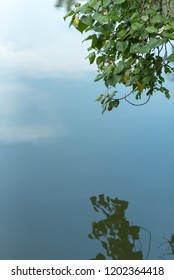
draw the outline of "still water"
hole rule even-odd
[[[173,258],[168,241],[174,233],[173,215],[174,211],[174,178],[173,174],[174,158],[174,105],[173,90],[174,84],[168,76],[166,82],[171,94],[169,102],[161,93],[155,95],[145,107],[134,107],[124,102],[117,110],[102,115],[100,105],[94,100],[104,89],[103,83],[93,83],[96,74],[95,67],[91,67],[85,59],[87,55],[86,46],[81,44],[82,36],[73,29],[68,29],[68,23],[62,20],[66,12],[65,7],[55,9],[55,1],[41,0],[1,0],[0,5],[0,161],[0,259],[90,259],[101,253],[106,254],[99,240],[92,240],[87,236],[92,230],[92,223],[106,218],[95,211],[89,197],[103,195],[123,201],[126,206],[121,213],[122,220],[130,226],[141,226],[140,241],[136,246],[143,251],[143,256],[150,259]]]

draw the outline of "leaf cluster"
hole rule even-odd
[[[70,26],[73,25],[79,31],[91,34],[84,40],[88,40],[92,43],[88,49],[89,53],[88,57],[90,64],[97,63],[98,72],[95,81],[103,80],[107,89],[105,93],[100,95],[97,101],[101,102],[103,109],[103,113],[107,108],[110,112],[113,108],[117,108],[121,100],[125,100],[132,104],[128,100],[128,96],[134,95],[136,100],[141,99],[144,92],[148,99],[156,91],[164,93],[167,99],[170,97],[168,89],[163,85],[164,81],[164,73],[173,73],[174,70],[169,63],[174,62],[174,52],[172,43],[174,39],[174,13],[166,14],[166,6],[163,6],[162,1],[122,0],[89,0],[85,5],[76,4],[75,8],[68,13],[64,18],[71,17]],[[119,98],[116,91],[109,93],[110,88],[115,88],[119,83],[130,89],[130,93]]]

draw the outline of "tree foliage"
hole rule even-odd
[[[60,8],[64,6],[66,6],[66,10],[69,11],[75,3],[77,1],[73,0],[56,0],[55,7]]]
[[[169,91],[164,84],[164,73],[174,73],[174,68],[170,65],[174,60],[174,50],[173,46],[174,34],[174,0],[169,1],[165,0],[157,1],[131,0],[90,0],[85,4],[76,4],[74,9],[69,12],[64,18],[71,17],[70,26],[72,25],[79,31],[89,33],[89,36],[85,39],[90,41],[91,45],[88,49],[89,53],[88,57],[90,64],[96,63],[98,70],[98,74],[95,79],[95,81],[103,80],[107,89],[105,93],[100,95],[96,100],[102,103],[103,113],[107,108],[110,112],[113,108],[117,108],[121,101],[124,100],[134,105],[142,105],[146,103],[155,92],[162,92],[168,99],[170,98]],[[130,89],[128,94],[120,97],[116,88],[119,83]],[[132,103],[129,97],[134,96],[135,100],[141,99],[144,95],[147,99],[144,103],[140,100],[137,104],[137,102]]]

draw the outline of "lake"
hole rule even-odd
[[[174,158],[174,111],[173,82],[170,77],[166,77],[166,83],[170,91],[171,97],[169,101],[160,93],[155,93],[148,104],[142,107],[135,107],[123,102],[117,109],[102,115],[100,106],[95,100],[99,94],[105,91],[104,84],[93,82],[97,73],[95,66],[90,66],[87,60],[87,44],[82,44],[83,36],[73,28],[69,29],[68,21],[64,22],[63,17],[66,13],[65,7],[55,9],[55,1],[1,0],[0,7],[0,171],[1,184],[0,189],[0,259],[92,259],[100,252],[104,252],[99,241],[88,238],[93,222],[103,219],[103,215],[94,211],[89,197],[103,195],[129,202],[124,214],[130,225],[141,226],[141,248],[145,257],[148,253],[148,259],[173,258],[168,242],[174,233],[173,215],[174,211],[174,178],[173,174]]]

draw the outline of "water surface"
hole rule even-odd
[[[161,93],[155,94],[146,106],[138,108],[125,103],[121,104],[117,110],[102,115],[100,106],[95,100],[98,94],[105,90],[102,83],[93,83],[96,74],[95,67],[88,66],[88,62],[84,59],[87,55],[86,46],[81,44],[82,36],[73,29],[69,30],[68,23],[63,21],[64,9],[56,9],[53,1],[39,1],[13,0],[8,0],[0,2],[0,63],[1,67],[0,80],[0,176],[1,180],[0,193],[0,259],[91,259],[102,249],[100,243],[87,238],[92,229],[91,222],[102,218],[94,212],[89,197],[102,194],[128,201],[129,206],[125,214],[132,224],[143,226],[151,232],[152,240],[149,258],[158,258],[161,253],[158,247],[174,233],[173,213],[174,183],[173,175],[174,157],[174,129],[173,122],[174,112],[173,83],[166,77],[166,82],[171,94],[171,98],[168,102]],[[148,242],[145,235],[143,248],[146,252]]]

